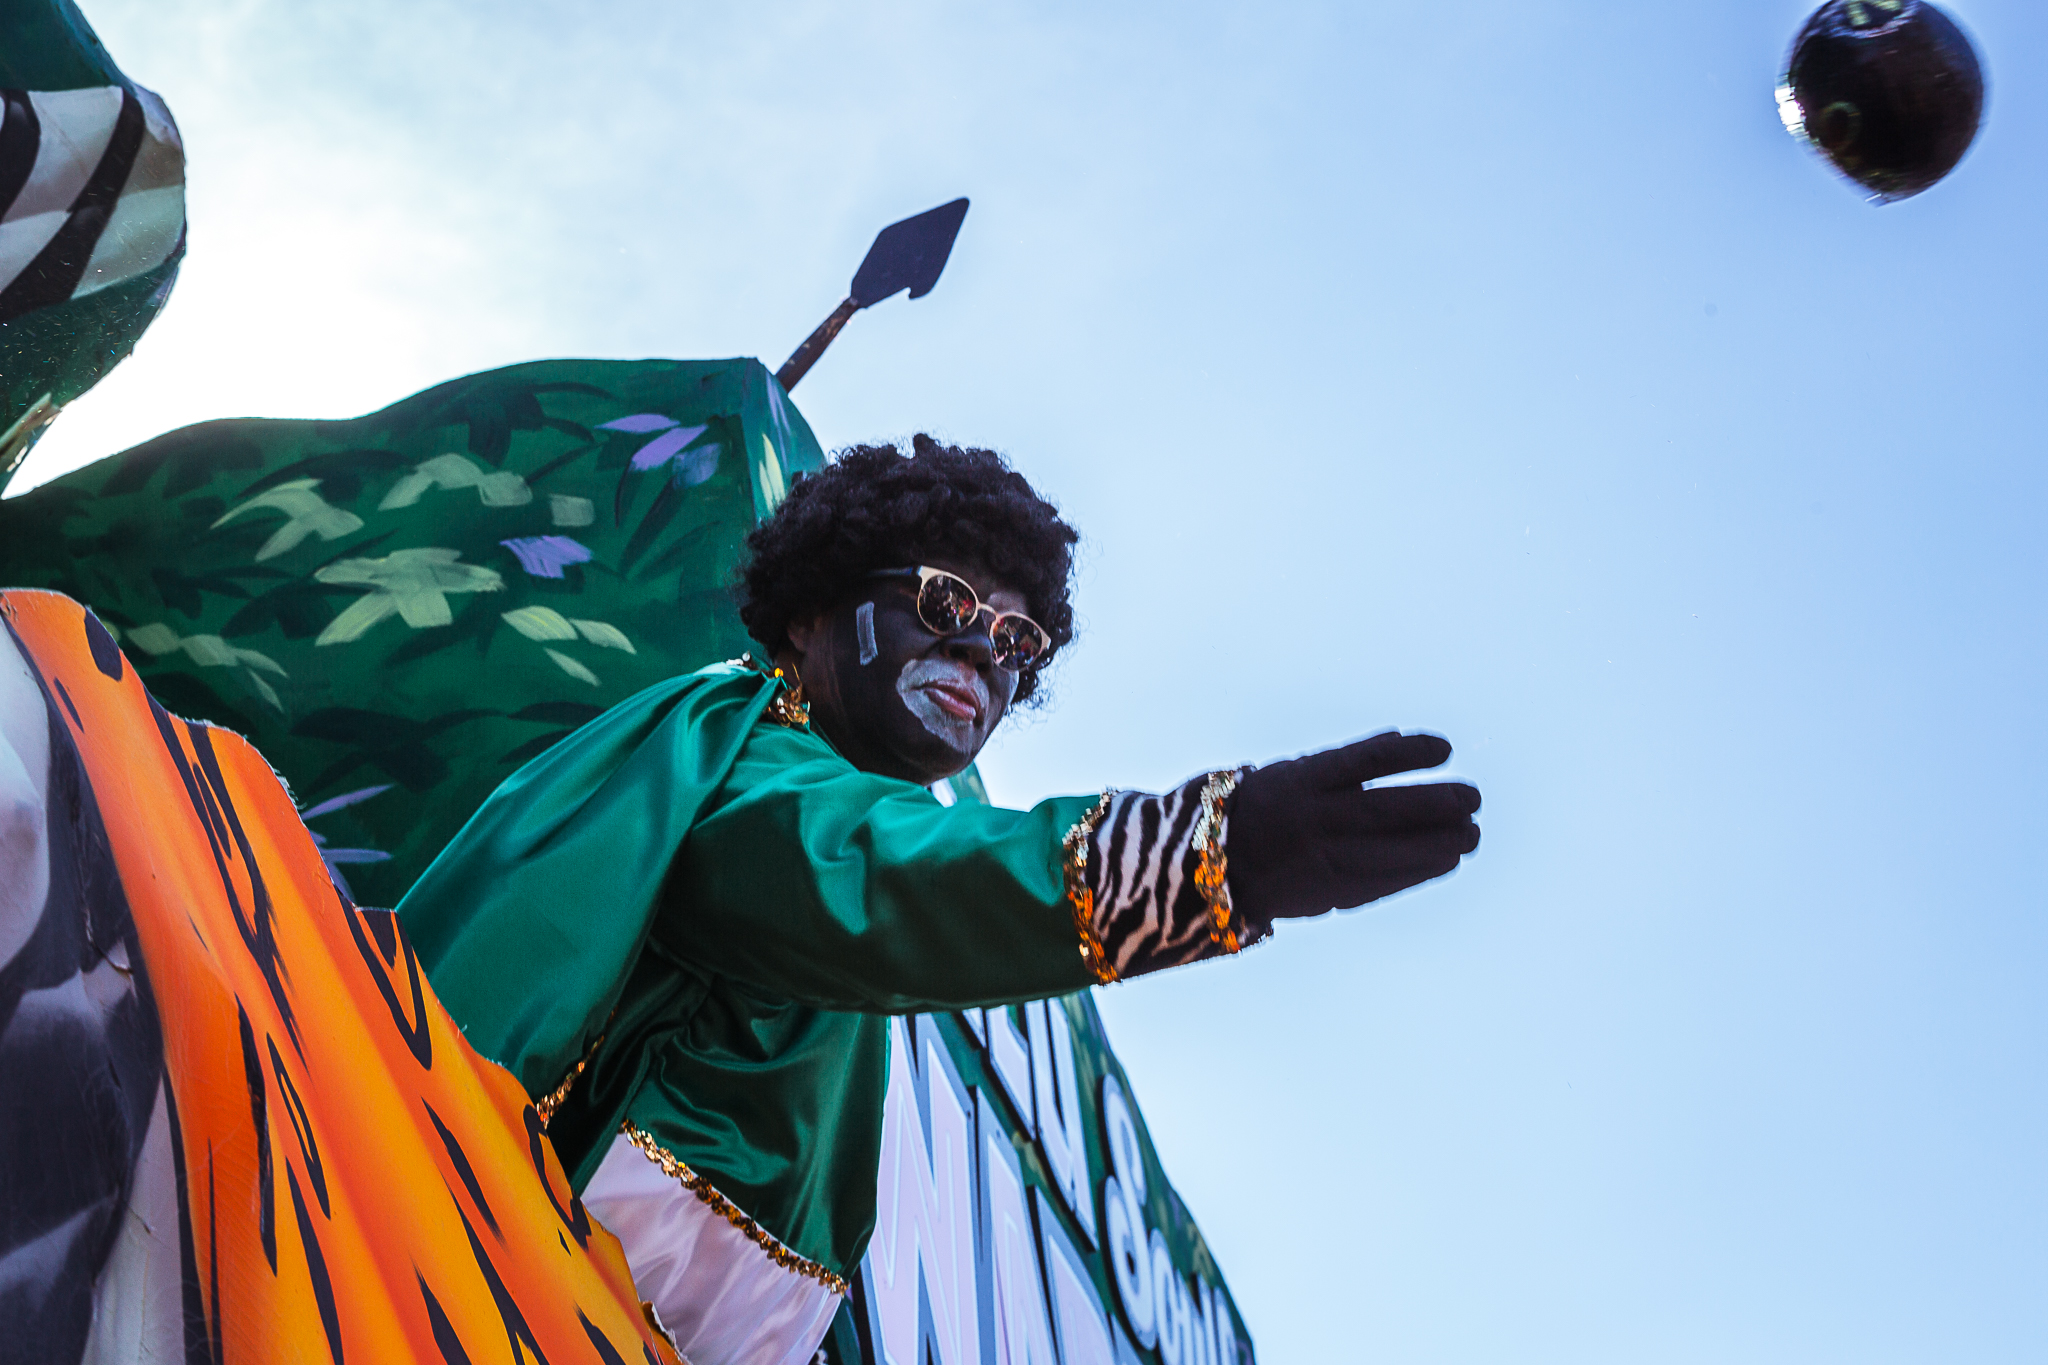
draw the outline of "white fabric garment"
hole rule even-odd
[[[652,1303],[689,1365],[810,1365],[839,1306],[840,1296],[821,1283],[776,1264],[763,1249],[653,1161],[622,1134],[616,1137],[581,1199],[591,1215],[621,1240],[640,1297]]]
[[[178,1186],[164,1092],[160,1084],[145,1142],[136,1163],[130,1197],[114,1244],[94,1286],[93,1322],[80,1365],[177,1365],[187,1359],[180,1264]]]

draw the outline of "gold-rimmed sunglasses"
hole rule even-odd
[[[1044,663],[1054,647],[1050,636],[1034,619],[1017,612],[1000,612],[981,602],[971,585],[953,573],[925,566],[875,570],[869,577],[915,577],[918,581],[915,602],[921,624],[941,637],[955,635],[971,627],[985,610],[994,616],[988,628],[994,664],[1017,673],[1036,669]]]

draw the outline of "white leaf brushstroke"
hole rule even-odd
[[[410,628],[445,626],[453,621],[446,594],[501,591],[505,583],[495,570],[461,563],[459,550],[431,547],[401,550],[380,559],[345,559],[319,569],[313,577],[324,583],[368,588],[368,592],[343,611],[315,640],[316,646],[353,642],[391,614],[399,614]]]
[[[208,529],[216,529],[251,511],[270,510],[282,513],[287,519],[256,552],[255,561],[261,562],[294,549],[309,536],[318,535],[323,541],[332,541],[361,529],[365,523],[353,513],[327,503],[316,491],[321,481],[312,477],[280,484],[234,507],[217,519]]]

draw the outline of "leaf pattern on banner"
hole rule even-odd
[[[231,646],[219,635],[200,635],[181,637],[170,627],[158,623],[130,628],[124,635],[126,645],[154,656],[163,656],[176,651],[182,652],[193,666],[203,668],[226,667],[245,670],[243,681],[269,705],[282,711],[282,704],[275,690],[260,674],[266,672],[281,678],[287,673],[276,661],[259,651]]]
[[[333,847],[323,832],[312,828],[311,822],[382,794],[392,789],[392,784],[380,784],[344,794],[299,811],[300,819],[308,824],[308,831],[329,873],[345,894],[353,898],[354,893],[342,867],[349,865],[377,863],[391,861],[392,855],[381,850],[366,848]]]
[[[602,621],[567,618],[546,606],[530,606],[505,613],[500,618],[525,638],[538,642],[571,642],[580,639],[602,647],[621,650],[629,654],[638,653],[629,638],[616,627]],[[566,674],[594,686],[601,685],[598,676],[584,664],[564,652],[544,647],[544,653]]]
[[[506,548],[512,551],[526,573],[536,577],[562,579],[568,566],[589,562],[593,556],[591,551],[573,538],[557,535],[514,538],[499,542]]]
[[[657,413],[642,413],[631,415],[600,424],[598,429],[631,433],[651,433],[675,427],[679,424],[676,419]]]
[[[635,529],[622,554],[619,565],[621,572],[630,572],[635,562],[640,559],[683,509],[686,501],[685,491],[675,483],[669,482],[661,485],[650,508]]]
[[[822,467],[822,451],[757,361],[545,361],[457,379],[348,421],[230,420],[182,429],[0,503],[0,584],[59,589],[93,606],[165,707],[245,733],[286,777],[361,901],[389,906],[497,783],[611,705],[652,683],[750,649],[730,596],[746,533],[797,472]]]
[[[657,468],[664,464],[678,461],[684,449],[704,433],[707,428],[703,425],[668,431],[650,441],[635,453],[628,466],[638,473]]]
[[[603,647],[621,650],[629,654],[637,653],[629,638],[617,628],[605,622],[576,618],[570,622],[586,641]]]
[[[487,471],[460,454],[447,453],[421,463],[395,483],[378,504],[379,512],[415,506],[429,488],[445,491],[469,488],[475,489],[484,507],[512,507],[524,505],[532,500],[533,494],[525,479],[514,471]]]
[[[446,597],[453,593],[499,592],[505,583],[494,570],[459,563],[459,550],[431,547],[398,551],[380,559],[347,559],[317,570],[315,577],[323,583],[367,588],[366,594],[348,607],[316,638],[316,646],[353,642],[380,621],[395,613],[414,629],[449,625],[454,617]]]
[[[530,606],[501,614],[501,619],[528,639],[539,641],[571,641],[577,639],[577,632],[567,619],[552,609],[544,606]]]
[[[571,528],[593,525],[595,518],[595,505],[589,498],[558,494],[549,494],[550,519],[556,527]]]
[[[283,583],[257,596],[227,620],[221,632],[225,637],[234,638],[258,634],[274,628],[288,640],[303,640],[319,634],[338,613],[339,607],[332,599],[353,597],[353,590],[343,585],[295,579]]]
[[[525,377],[546,367],[572,366],[578,362],[541,362],[459,379],[426,391],[359,421],[372,432],[457,426],[465,427],[467,450],[495,468],[503,464],[510,453],[515,435],[553,431],[587,443],[591,440],[590,427],[547,411],[541,400],[549,395],[575,395],[603,399],[612,396],[602,387],[571,380],[536,380]],[[595,368],[599,363],[585,363],[584,368]]]
[[[366,482],[404,468],[409,462],[401,452],[371,448],[342,450],[319,453],[274,469],[250,483],[244,491],[245,495],[257,493],[289,481],[308,478],[318,480],[325,499],[337,504],[355,504],[359,499]]]
[[[266,510],[281,512],[287,519],[257,551],[255,557],[259,562],[296,548],[309,536],[317,535],[323,540],[335,540],[361,529],[365,522],[353,513],[331,506],[317,491],[321,480],[305,478],[282,484],[240,504],[218,518],[210,529],[218,528],[251,511]]]
[[[561,652],[552,648],[546,648],[542,652],[568,675],[592,686],[600,686],[600,680],[597,675],[576,660]]]
[[[301,820],[312,820],[376,796],[390,789],[390,783],[357,790],[300,810]]]

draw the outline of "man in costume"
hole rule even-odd
[[[1170,793],[1056,797],[1025,811],[939,802],[926,787],[965,769],[1010,708],[1035,697],[1046,665],[1072,637],[1071,527],[996,455],[916,438],[913,453],[861,446],[800,483],[750,539],[743,619],[774,665],[723,664],[646,689],[564,740],[504,783],[398,907],[436,990],[477,1051],[509,1068],[532,1095],[575,1189],[624,1245],[640,1291],[695,1362],[809,1360],[873,1229],[890,1014],[996,1005],[1067,993],[1238,950],[1269,935],[1274,920],[1356,906],[1449,872],[1477,845],[1478,791],[1458,782],[1365,789],[1363,783],[1445,762],[1443,739],[1389,733],[1294,760],[1198,776]]]
[[[574,1200],[555,1201],[563,1177],[624,1240],[637,1282],[695,1362],[808,1360],[870,1235],[892,1014],[1036,999],[1243,948],[1282,917],[1362,903],[1448,871],[1476,844],[1476,792],[1455,784],[1364,792],[1361,782],[1445,760],[1442,740],[1392,735],[1253,772],[1207,774],[1164,796],[1060,797],[1025,813],[937,803],[925,785],[961,772],[1070,636],[1071,529],[987,452],[859,450],[803,483],[752,538],[746,623],[773,663],[673,677],[582,724],[635,686],[724,653],[726,538],[781,504],[786,476],[824,463],[783,389],[755,362],[559,362],[466,377],[350,423],[220,422],[163,437],[0,506],[3,577],[88,598],[99,617],[35,593],[0,604],[42,697],[11,700],[8,838],[68,811],[78,846],[110,838],[127,873],[0,888],[11,955],[0,1001],[9,1043],[48,1050],[30,1004],[100,991],[92,1068],[123,1113],[26,1107],[6,1166],[9,1267],[6,1302],[41,1304],[11,1347],[16,1359],[134,1358],[206,1340],[215,1358],[403,1358],[468,1358],[497,1331],[557,1359],[634,1340],[634,1285]],[[117,71],[68,0],[0,0],[0,485],[60,408],[124,355],[166,297],[184,247],[182,152],[167,110]],[[462,1046],[385,912],[357,909],[326,880],[344,864],[386,905],[509,766],[547,750],[488,805],[404,904],[436,982],[476,1050],[511,1067],[525,1094]],[[164,708],[253,735],[321,820],[385,831],[369,848],[332,848],[306,830],[256,751]],[[104,831],[89,801],[55,800],[64,773],[110,796]]]

